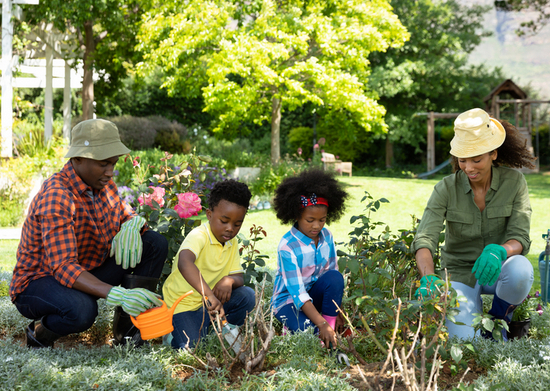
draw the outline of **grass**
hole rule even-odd
[[[15,266],[16,260],[16,253],[19,240],[0,240],[0,269],[12,270]]]
[[[352,216],[364,213],[365,203],[360,202],[366,191],[375,199],[385,198],[390,202],[382,205],[377,215],[371,216],[376,220],[381,221],[388,225],[392,231],[396,232],[400,229],[410,229],[412,225],[412,215],[421,218],[428,199],[435,185],[442,177],[427,180],[413,179],[366,177],[349,177],[343,176],[341,179],[350,195],[346,212],[342,219],[328,226],[335,238],[336,242],[347,242],[348,234],[352,228],[349,222]],[[538,268],[538,257],[545,247],[545,242],[542,237],[550,228],[547,212],[550,204],[550,175],[538,174],[531,174],[526,176],[529,188],[531,204],[533,212],[531,223],[531,247],[528,257],[535,269],[535,290],[540,289],[540,280]],[[267,232],[267,237],[257,245],[260,252],[269,256],[267,264],[268,268],[276,269],[276,249],[281,238],[291,227],[282,225],[276,218],[273,209],[259,211],[255,210],[248,213],[241,231],[245,236],[249,236],[251,225],[263,226]],[[14,240],[0,240],[0,268],[12,270],[15,264],[15,257],[18,241]]]

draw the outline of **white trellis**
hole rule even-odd
[[[12,77],[13,59],[13,50],[12,41],[13,39],[12,4],[38,4],[40,0],[0,0],[2,4],[2,93],[1,116],[2,120],[1,135],[1,157],[9,157],[13,156],[12,151],[12,131],[13,115],[12,111],[13,97]]]
[[[71,88],[82,88],[81,82],[83,73],[82,67],[71,67],[72,59],[67,60],[67,56],[62,53],[77,53],[76,49],[67,45],[71,40],[71,35],[64,33],[56,32],[51,24],[43,24],[31,32],[27,38],[36,45],[38,43],[40,47],[28,50],[26,57],[19,69],[24,73],[31,74],[33,77],[23,77],[13,78],[13,69],[15,61],[12,50],[13,24],[3,26],[2,43],[3,52],[2,67],[2,157],[11,157],[13,139],[12,134],[13,114],[12,110],[13,100],[13,88],[45,88],[45,104],[44,135],[46,140],[51,139],[53,132],[53,88],[64,88],[63,111],[64,122],[63,129],[63,136],[69,139],[71,123]],[[1,0],[3,4],[3,21],[11,20],[12,15],[11,4],[38,4],[38,0]],[[54,56],[59,58],[54,60]]]

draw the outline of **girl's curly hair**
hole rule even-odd
[[[501,165],[513,168],[518,168],[527,167],[531,169],[535,167],[533,163],[536,159],[527,148],[526,145],[527,141],[522,137],[514,125],[505,120],[499,120],[506,132],[506,137],[502,145],[497,149],[498,153],[497,157],[493,164],[496,168]],[[455,172],[460,170],[458,158],[452,155],[452,161]]]
[[[252,195],[247,185],[233,179],[228,179],[216,183],[208,196],[207,200],[208,208],[211,210],[218,205],[221,200],[225,200],[244,207],[248,209],[250,200]]]
[[[275,191],[274,208],[278,219],[284,224],[293,223],[299,219],[303,211],[301,200],[302,195],[309,198],[314,194],[318,197],[326,198],[329,204],[328,208],[326,222],[337,221],[342,215],[345,209],[345,201],[349,196],[347,192],[343,190],[342,185],[339,181],[335,179],[333,172],[329,172],[318,169],[310,169],[300,173],[296,176],[285,178]]]

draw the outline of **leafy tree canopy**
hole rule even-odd
[[[160,67],[165,73],[164,85],[172,94],[190,97],[203,94],[205,103],[205,109],[217,118],[214,131],[222,132],[230,138],[247,132],[241,126],[247,121],[258,123],[269,120],[272,124],[272,160],[273,156],[274,131],[278,135],[280,113],[282,109],[291,110],[308,102],[321,106],[347,110],[354,115],[354,119],[366,130],[383,129],[384,108],[376,101],[378,95],[366,86],[370,71],[368,56],[371,52],[400,47],[409,37],[386,0],[363,1],[313,0],[308,1],[296,0],[195,0],[175,3],[159,1],[145,17],[139,36],[139,47],[145,59],[137,69],[144,75]]]
[[[60,33],[69,33],[62,44],[74,48],[69,51],[62,53],[65,59],[77,58],[83,61],[85,72],[83,84],[83,104],[88,110],[94,100],[93,85],[91,74],[92,67],[100,77],[98,84],[99,88],[99,100],[102,96],[111,94],[119,88],[130,64],[136,60],[135,56],[136,34],[142,10],[137,0],[49,0],[40,1],[38,5],[26,6],[25,11],[27,23],[41,30],[45,24],[52,24]]]
[[[483,15],[489,8],[475,5],[469,7],[461,5],[455,0],[392,0],[392,5],[396,14],[410,33],[410,39],[403,47],[390,49],[385,53],[375,53],[371,56],[373,71],[370,81],[372,87],[380,96],[380,102],[387,110],[386,120],[390,131],[389,136],[391,141],[400,141],[417,147],[425,139],[426,129],[425,117],[415,117],[415,113],[431,111],[448,112],[459,112],[475,107],[483,107],[483,97],[503,79],[499,71],[489,71],[482,66],[474,67],[467,65],[467,56],[480,42],[481,38],[488,33],[483,32]]]

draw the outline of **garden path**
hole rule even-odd
[[[12,239],[16,240],[20,239],[21,235],[21,228],[0,228],[0,240],[8,240]]]

